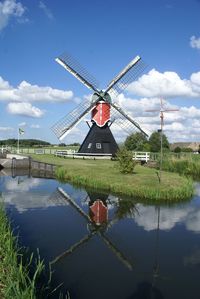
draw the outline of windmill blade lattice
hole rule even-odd
[[[84,155],[91,154],[116,155],[118,148],[118,146],[114,138],[110,129],[111,113],[111,108],[113,113],[111,118],[117,119],[115,123],[123,129],[126,133],[130,134],[137,129],[147,136],[147,135],[135,121],[119,107],[112,100],[119,95],[127,86],[138,78],[142,74],[146,67],[146,65],[142,60],[140,56],[136,56],[108,85],[105,91],[101,90],[98,90],[98,81],[92,76],[73,58],[69,54],[64,54],[59,57],[55,60],[88,88],[94,90],[91,103],[84,102],[63,118],[52,127],[53,131],[61,141],[70,131],[74,127],[81,121],[86,114],[92,111],[91,116],[92,125],[89,131],[81,145],[78,152]]]
[[[66,53],[65,53],[56,58],[55,60],[75,77],[80,81],[86,86],[94,91],[98,92],[98,88],[99,84],[97,80],[90,74],[89,73],[85,68],[81,66],[79,62],[75,60],[72,56]]]
[[[69,133],[71,129],[77,125],[83,118],[86,114],[90,112],[95,105],[95,102],[91,103],[87,100],[78,105],[76,108],[62,118],[51,128],[52,130],[59,139],[61,140]]]
[[[143,131],[139,124],[132,119],[128,114],[123,111],[121,107],[120,107],[115,104],[111,104],[112,106],[111,110],[112,114],[112,119],[110,120],[115,122],[113,123],[117,125],[122,129],[129,135],[138,130],[144,134],[144,135],[148,136],[145,131]]]
[[[121,71],[118,76],[115,77],[108,86],[106,90],[106,92],[110,92],[109,93],[112,98],[113,99],[119,95],[122,91],[126,89],[128,85],[137,79],[143,73],[147,66],[141,59],[138,55],[136,58],[135,64],[134,61],[135,59]]]

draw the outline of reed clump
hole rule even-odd
[[[29,260],[28,264],[24,265],[22,255],[19,250],[17,246],[17,241],[12,232],[9,223],[2,206],[0,206],[0,299],[34,299],[39,298],[37,295],[37,281],[44,269],[44,265],[40,258],[37,259],[34,269],[34,273],[30,274],[30,270],[31,266],[34,262],[33,253]]]
[[[163,161],[163,169],[167,171],[180,173],[178,174],[182,175],[191,176],[196,179],[200,179],[200,159],[186,158],[179,158],[181,159],[173,158],[165,158]]]
[[[56,168],[55,174],[57,178],[60,182],[65,182],[66,180],[66,172],[64,168],[63,167],[60,167]]]

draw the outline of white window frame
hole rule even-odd
[[[96,149],[101,149],[102,148],[101,143],[96,143]]]

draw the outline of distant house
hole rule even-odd
[[[200,142],[175,142],[177,143],[170,144],[170,150],[172,150],[172,151],[177,147],[184,148],[188,148],[192,149],[193,152],[198,152],[200,147]]]

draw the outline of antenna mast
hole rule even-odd
[[[160,110],[146,110],[146,112],[160,112],[160,143],[160,161],[159,178],[159,182],[161,183],[162,168],[163,160],[163,135],[164,119],[164,113],[167,112],[171,112],[180,111],[177,109],[165,109],[164,107],[163,100],[164,99],[160,98]]]

